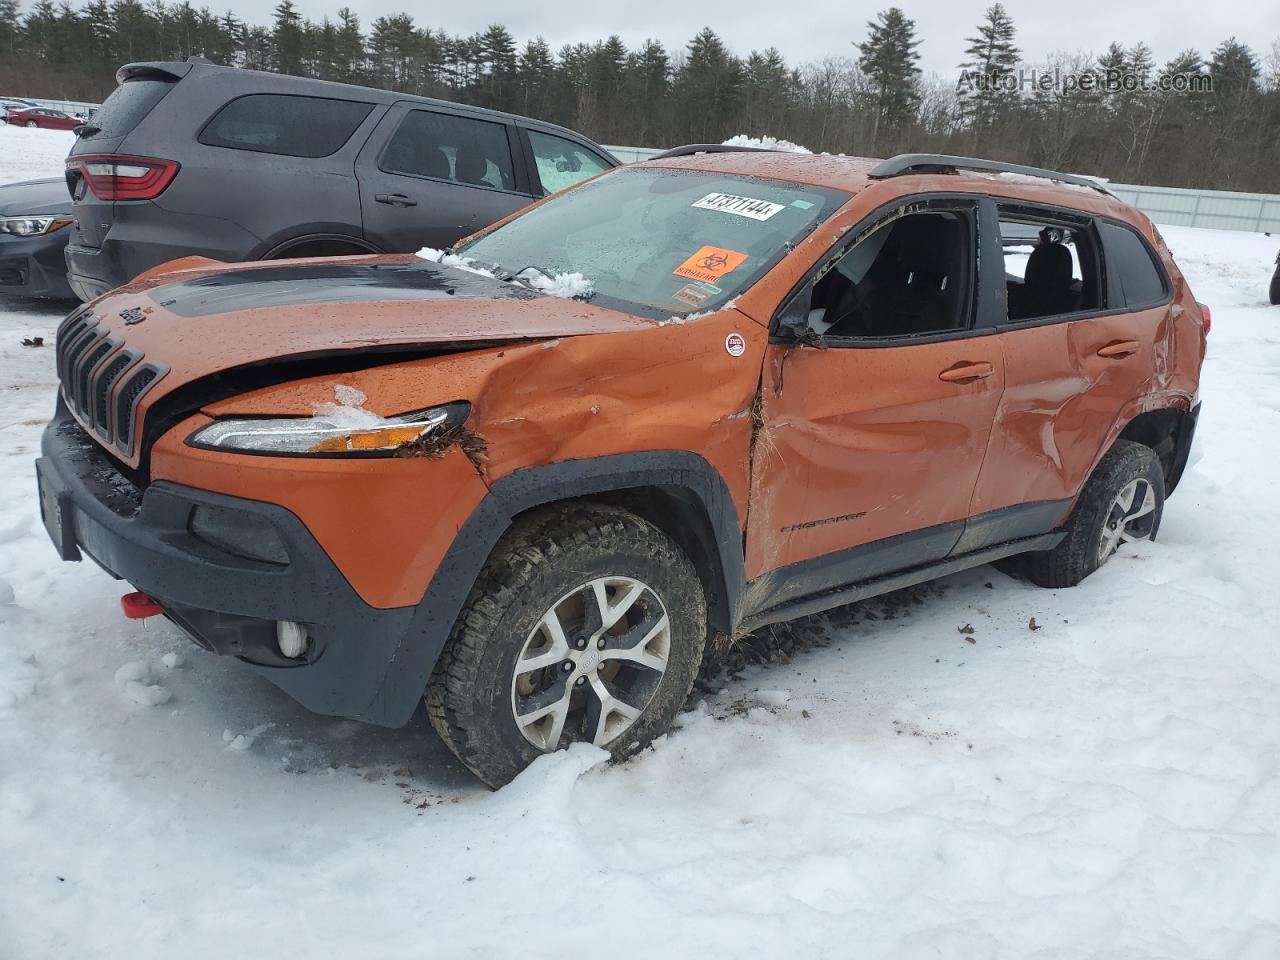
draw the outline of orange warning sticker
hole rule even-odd
[[[704,246],[673,271],[674,275],[714,285],[722,277],[741,265],[749,256],[746,254],[712,246]]]

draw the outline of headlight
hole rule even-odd
[[[7,234],[24,237],[40,235],[53,232],[74,222],[72,218],[47,216],[29,216],[0,218],[0,234]]]
[[[461,424],[469,414],[470,404],[460,402],[384,419],[368,414],[368,422],[353,422],[343,414],[295,418],[242,418],[218,420],[192,434],[187,441],[190,445],[210,449],[266,454],[336,456],[350,455],[389,456],[402,446],[434,431]]]

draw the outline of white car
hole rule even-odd
[[[33,105],[26,101],[15,98],[4,99],[0,97],[0,123],[7,123],[8,112],[28,109]]]

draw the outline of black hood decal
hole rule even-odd
[[[360,264],[342,263],[295,265],[280,264],[255,269],[230,271],[161,285],[148,292],[152,299],[170,311],[182,317],[200,317],[251,309],[331,303],[432,300],[453,297],[461,299],[533,299],[540,295],[523,287],[466,271],[425,261],[407,264]]]

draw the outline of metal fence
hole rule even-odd
[[[628,146],[605,146],[606,150],[613,154],[618,160],[624,163],[637,162],[648,159],[662,152],[664,148],[655,148]]]
[[[90,116],[99,109],[101,105],[97,103],[33,98],[23,98],[31,100],[41,107],[61,111],[74,116],[79,115]]]
[[[1158,224],[1212,228],[1256,232],[1280,232],[1280,195],[1132,185],[1109,183],[1108,188],[1122,200],[1140,209]]]

